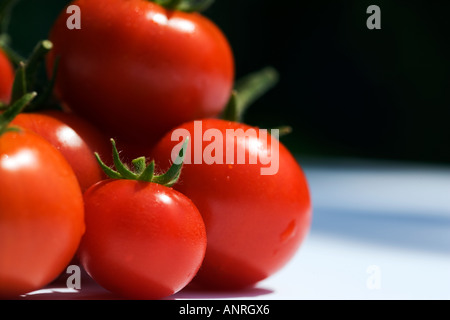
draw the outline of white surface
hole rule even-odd
[[[178,299],[260,299],[268,300],[289,299],[450,299],[450,168],[378,162],[345,161],[341,160],[332,162],[310,161],[301,162],[309,180],[314,208],[312,227],[306,240],[294,258],[284,269],[251,289],[239,292],[210,293],[185,290],[169,298]],[[27,295],[25,299],[102,299],[117,298],[83,277],[81,291],[70,289],[55,283],[49,288]]]

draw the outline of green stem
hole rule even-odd
[[[32,106],[28,108],[28,110],[32,110],[40,106],[46,105],[48,107],[50,103],[51,102],[49,102],[52,97],[53,91],[56,81],[57,72],[59,65],[59,58],[58,56],[55,60],[52,71],[52,75],[49,81],[47,81],[44,87],[40,93],[35,101],[34,101]]]
[[[248,75],[241,79],[236,82],[235,89],[238,94],[238,110],[240,117],[245,112],[248,107],[265,94],[271,89],[278,83],[279,77],[278,73],[273,67],[268,67],[256,72]]]
[[[19,63],[25,61],[25,59],[11,48],[9,45],[9,38],[10,37],[5,34],[1,35],[0,36],[0,48],[7,56],[12,63],[17,66]]]
[[[18,54],[9,46],[10,40],[8,33],[9,24],[13,7],[14,7],[18,0],[2,0],[0,3],[0,47],[6,54],[13,64],[18,65],[19,61],[23,61],[22,57]]]
[[[155,163],[154,161],[151,161],[149,165],[147,166],[139,177],[138,180],[141,181],[152,181],[154,177]]]
[[[8,108],[4,113],[0,115],[0,135],[1,135],[8,131],[12,130],[14,130],[8,126],[20,112],[32,101],[37,94],[35,92],[31,92],[26,94],[19,99]]]
[[[0,34],[6,34],[8,30],[11,14],[12,10],[14,6],[17,2],[17,0],[2,0],[0,3]]]
[[[148,0],[164,7],[170,10],[175,10],[187,12],[201,12],[205,10],[211,6],[214,0]]]
[[[13,103],[19,99],[28,92],[27,91],[28,85],[27,87],[25,64],[24,62],[20,62],[15,74],[14,80],[12,88],[11,101],[11,103]]]
[[[214,0],[196,0],[198,1],[192,0],[186,0],[181,2],[177,9],[178,10],[186,12],[202,12],[209,8],[212,4],[213,4]]]
[[[112,179],[122,179],[122,176],[116,171],[107,166],[101,159],[98,153],[96,151],[94,154],[101,168],[107,176],[111,178]]]
[[[39,66],[44,60],[46,54],[53,48],[53,43],[47,40],[43,40],[37,44],[29,58],[25,61],[20,61],[16,70],[15,80],[14,80],[11,97],[11,104],[16,101],[30,90],[34,90],[35,86],[36,76]],[[56,68],[54,74],[42,96],[39,96],[38,102],[42,103],[51,96],[56,74]]]
[[[112,138],[111,141],[113,148],[113,159],[114,165],[116,169],[123,178],[126,179],[136,180],[138,176],[126,167],[122,161],[120,160],[119,153],[116,147],[115,141]]]
[[[171,9],[173,10],[177,9],[177,8],[183,0],[170,0],[164,7],[168,8],[166,9]]]
[[[36,75],[38,68],[43,61],[46,55],[53,47],[52,42],[48,40],[44,40],[39,42],[35,47],[30,56],[25,63],[26,67],[26,73],[27,83],[29,87],[33,86]]]
[[[189,138],[186,138],[181,149],[180,150],[177,158],[169,169],[165,174],[159,176],[155,176],[152,180],[152,182],[153,182],[168,186],[171,186],[176,183],[180,175],[185,155],[185,151],[189,140]]]
[[[278,130],[278,136],[279,138],[283,137],[292,133],[293,129],[291,126],[278,126],[280,127],[271,128]]]
[[[238,95],[237,93],[234,89],[231,94],[230,98],[221,117],[222,119],[231,121],[240,122],[242,121],[243,114],[239,114],[238,105]]]
[[[145,157],[142,157],[132,160],[132,162],[135,173],[139,176],[145,171],[146,167],[146,159]]]
[[[229,101],[221,118],[232,121],[241,122],[243,121],[243,117],[246,111],[249,107],[251,105],[276,85],[279,80],[279,73],[272,67],[267,67],[259,71],[250,74],[241,79],[236,82],[234,91],[232,93]]]

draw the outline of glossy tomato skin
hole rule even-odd
[[[71,113],[54,110],[47,110],[34,113],[25,113],[19,114],[12,123],[32,131],[43,137],[62,153],[71,166],[75,173],[80,184],[81,190],[83,192],[92,185],[106,178],[95,157],[94,153],[98,152],[102,159],[109,159],[111,151],[109,140],[101,131],[83,119]]]
[[[79,249],[79,258],[88,274],[103,287],[126,298],[139,299],[159,299],[169,296],[185,287],[195,275],[204,257],[206,246],[206,236],[204,224],[198,210],[188,198],[172,189],[158,184],[125,180],[105,180],[93,186],[84,194],[86,213],[86,231]]]
[[[14,71],[12,66],[8,58],[4,52],[0,50],[0,102],[5,103],[9,103],[14,77]]]
[[[74,255],[85,229],[82,193],[72,169],[64,158],[57,150],[41,137],[33,133],[22,130],[21,132],[8,132],[0,136],[0,226],[0,297],[12,297],[39,289],[52,281],[62,272]]]
[[[234,74],[234,61],[229,43],[218,27],[205,17],[197,13],[186,13],[167,10],[156,4],[145,0],[80,0],[70,3],[79,6],[82,13],[81,30],[69,30],[66,25],[68,15],[63,12],[52,28],[50,39],[55,46],[49,54],[47,66],[50,73],[56,57],[60,57],[58,77],[56,83],[56,91],[67,107],[108,131],[122,146],[126,143],[151,145],[172,128],[186,121],[204,117],[213,117],[221,113],[229,98],[232,89]]]
[[[234,159],[234,164],[227,163],[224,150],[223,164],[195,164],[193,159],[190,164],[184,163],[179,182],[173,187],[191,199],[198,208],[204,219],[208,240],[208,246],[204,262],[196,278],[195,283],[218,289],[237,289],[252,285],[270,276],[283,267],[297,251],[309,229],[311,221],[311,202],[306,177],[297,162],[287,149],[280,142],[279,147],[279,171],[273,175],[261,175],[261,168],[267,166],[260,163],[252,164],[248,161],[244,164],[240,164]],[[166,159],[170,159],[171,151],[179,142],[173,142],[169,132],[156,146],[153,155],[158,166],[164,168],[169,165]],[[211,129],[218,130],[226,138],[226,130],[241,129],[245,131],[252,127],[242,124],[220,120],[207,119],[202,121],[202,134]],[[248,159],[249,152],[264,153],[271,147],[270,143],[264,149],[261,135],[250,144],[250,148],[239,138],[236,143],[235,156],[240,150],[244,150]],[[190,122],[176,128],[187,130],[191,136],[191,142],[199,138],[195,136],[194,122]],[[202,151],[212,142],[203,142]]]

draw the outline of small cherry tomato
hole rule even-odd
[[[124,297],[136,299],[160,299],[178,292],[190,282],[200,268],[206,249],[206,234],[204,224],[200,214],[192,201],[182,194],[167,186],[161,184],[161,176],[153,176],[153,169],[145,169],[141,159],[139,175],[135,177],[111,179],[99,182],[87,190],[84,195],[86,215],[86,231],[81,243],[78,256],[87,273],[101,286]],[[139,178],[147,174],[147,179]],[[171,178],[166,183],[173,183]],[[151,168],[151,164],[146,168]]]

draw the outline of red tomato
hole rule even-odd
[[[168,10],[147,0],[78,0],[70,3],[79,6],[81,13],[81,29],[69,30],[66,24],[69,14],[63,12],[55,23],[49,37],[54,46],[47,58],[48,69],[50,73],[56,57],[60,57],[59,68],[55,89],[64,104],[70,109],[107,131],[111,137],[128,144],[151,145],[172,128],[186,121],[204,117],[214,117],[222,112],[230,96],[234,77],[234,62],[230,45],[221,30],[207,18],[199,14]]]
[[[86,231],[79,249],[79,258],[89,275],[104,288],[128,298],[139,299],[159,299],[170,295],[180,290],[188,284],[197,272],[203,259],[206,246],[206,237],[204,224],[198,210],[190,200],[175,190],[158,184],[131,180],[106,180],[94,185],[84,194],[86,213]]]
[[[259,161],[252,165],[249,160],[243,164],[238,164],[238,154],[242,152],[248,160],[250,155],[262,156],[270,152],[272,142],[259,135],[248,142],[242,137],[238,138],[231,149],[223,141],[223,149],[217,147],[215,154],[222,153],[219,157],[223,164],[216,163],[210,164],[195,164],[193,158],[190,165],[186,159],[178,182],[174,187],[192,200],[199,210],[204,219],[208,241],[208,245],[204,262],[195,280],[196,283],[215,288],[229,288],[234,289],[252,285],[268,277],[284,266],[295,254],[309,229],[311,217],[311,202],[306,178],[295,158],[283,145],[279,143],[279,165],[277,174],[261,175],[261,169],[268,166]],[[202,128],[198,129],[193,122],[186,123],[165,136],[155,147],[153,154],[157,165],[164,169],[170,163],[165,159],[170,159],[172,150],[179,143],[177,138],[172,141],[171,134],[177,129],[185,129],[193,145],[191,154],[208,152],[214,154],[209,148],[218,139],[205,138],[202,147],[197,144],[208,131],[226,138],[226,131],[242,129],[244,133],[252,127],[246,125],[228,121],[208,119],[201,122]],[[231,161],[226,161],[226,152],[235,149],[235,154]]]
[[[65,268],[76,252],[85,227],[82,193],[72,169],[65,159],[53,146],[41,137],[27,130],[18,132],[7,132],[0,136],[0,250],[1,254],[0,265],[0,296],[12,297],[39,289],[54,280]]]
[[[110,154],[109,140],[97,129],[83,119],[75,115],[59,111],[44,111],[37,113],[24,113],[20,114],[14,119],[13,124],[17,125],[30,130],[42,136],[61,152],[69,163],[77,176],[81,188],[83,192],[92,185],[106,177],[99,166],[93,152],[97,152],[104,157]]]
[[[10,98],[11,94],[12,86],[14,79],[14,71],[12,66],[9,60],[3,51],[0,50],[0,102],[9,103]]]

